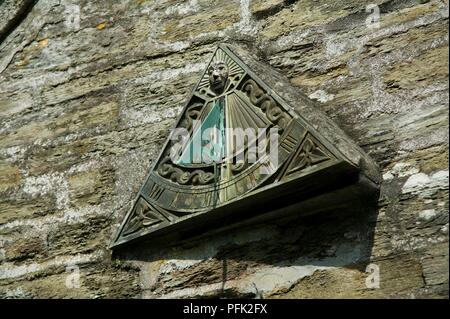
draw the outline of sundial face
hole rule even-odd
[[[188,105],[178,127],[188,133],[182,143],[169,142],[159,162],[150,176],[144,188],[144,192],[149,201],[173,215],[180,217],[221,206],[247,193],[265,181],[271,174],[263,173],[264,169],[274,171],[279,167],[270,167],[278,164],[269,161],[270,154],[264,149],[259,156],[253,156],[253,160],[249,161],[249,152],[258,148],[258,139],[268,141],[271,128],[278,140],[285,128],[294,118],[284,110],[248,75],[244,69],[220,47],[215,53]],[[171,156],[171,151],[178,146],[179,156]],[[158,192],[151,191],[156,188],[162,190]]]
[[[155,236],[180,230],[191,221],[212,218],[217,210],[223,216],[231,204],[246,205],[252,210],[252,195],[275,188],[269,197],[279,192],[276,188],[295,179],[338,164],[343,161],[341,154],[307,123],[250,69],[226,46],[218,46],[186,105],[173,131],[140,191],[134,204],[125,219],[113,243],[113,247],[122,245],[138,238]]]

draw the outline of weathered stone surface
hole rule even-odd
[[[48,194],[37,196],[31,196],[31,198],[28,194],[23,197],[19,197],[9,198],[8,197],[0,199],[0,208],[2,213],[0,216],[0,220],[2,224],[11,221],[46,215],[51,214],[60,210],[56,205],[56,198],[53,194]]]
[[[9,164],[0,162],[0,192],[5,192],[10,189],[20,185],[21,179],[21,174],[19,169],[17,166],[13,166]]]
[[[69,197],[74,205],[79,206],[100,204],[107,195],[112,191],[114,183],[113,169],[103,168],[99,170],[92,170],[76,173],[68,177],[69,191]]]
[[[0,292],[0,297],[5,298],[84,298],[135,298],[139,292],[139,286],[133,270],[129,269],[122,270],[115,267],[105,267],[101,270],[87,267],[85,268],[80,268],[79,287],[72,284],[68,276],[73,272],[63,270],[46,276],[34,278],[31,280],[25,280],[3,286]]]
[[[6,38],[24,18],[26,15],[32,8],[35,2],[34,0],[6,0],[1,2],[2,8],[0,15],[0,42]]]
[[[389,259],[385,260],[377,260],[376,263],[380,270],[380,277],[379,288],[368,288],[366,284],[369,274],[365,272],[365,268],[361,270],[349,268],[320,270],[296,283],[290,287],[275,292],[273,297],[292,298],[400,298],[409,298],[414,297],[414,293],[424,285],[422,276],[420,274],[420,265],[417,260],[412,259],[407,255],[405,256],[399,255],[393,260]]]
[[[162,1],[36,1],[27,14],[17,14],[28,1],[2,1],[0,8],[0,298],[151,298],[224,297],[273,298],[448,298],[448,0],[314,1],[310,0]],[[237,229],[151,253],[144,242],[121,255],[112,255],[107,247],[136,194],[209,57],[219,42],[226,42],[261,55],[258,59],[273,66],[305,95],[317,102],[315,107],[326,114],[382,168],[382,185],[377,211],[352,211],[347,208],[333,208],[317,217]],[[367,288],[367,265],[380,267],[380,288]],[[380,6],[380,26],[367,26],[369,3]],[[67,287],[71,266],[80,267],[80,288]]]

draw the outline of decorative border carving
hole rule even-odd
[[[265,113],[267,117],[272,123],[280,128],[280,135],[290,122],[291,118],[280,106],[278,106],[274,99],[259,86],[253,79],[248,79],[242,86],[242,90],[249,98],[252,104],[258,107]]]

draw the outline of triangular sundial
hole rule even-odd
[[[144,239],[174,241],[235,224],[280,217],[286,214],[306,214],[348,201],[376,193],[379,177],[377,165],[333,122],[317,109],[316,104],[290,84],[286,78],[251,54],[240,48],[227,45],[219,45],[185,106],[172,133],[154,164],[132,207],[126,216],[111,246],[121,246],[137,239]]]

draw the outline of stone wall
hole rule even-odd
[[[0,2],[0,238],[0,296],[5,298],[54,298],[69,297],[106,298],[207,297],[302,298],[330,297],[385,298],[448,298],[448,1],[440,0],[272,0],[98,1],[76,0],[4,0]],[[342,212],[338,209],[308,219],[234,230],[203,240],[149,252],[144,245],[117,257],[107,248],[191,91],[218,42],[233,42],[260,51],[265,61],[288,76],[294,85],[320,103],[320,108],[377,161],[384,175],[378,208]],[[380,271],[380,288],[365,285],[374,269]],[[79,285],[74,281],[79,270]]]

